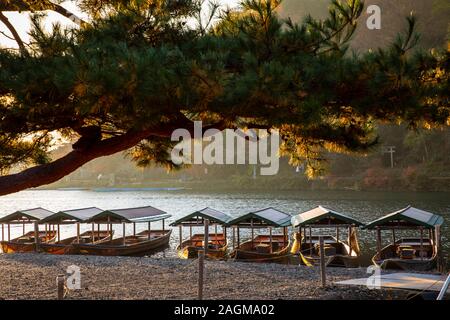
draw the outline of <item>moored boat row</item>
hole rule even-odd
[[[2,239],[0,243],[3,253],[26,252],[38,251],[53,254],[76,254],[122,256],[132,255],[136,256],[148,254],[168,246],[171,232],[165,229],[165,220],[172,215],[150,206],[145,207],[110,210],[105,211],[94,207],[63,211],[55,213],[42,208],[37,208],[13,213],[0,219],[2,227]],[[10,234],[11,225],[22,225],[25,232],[25,224],[34,223],[35,231],[29,232],[20,237],[11,239]],[[68,224],[76,224],[76,236],[61,239],[59,226]],[[114,232],[112,224],[123,224],[123,236],[113,240]],[[148,229],[136,234],[136,223],[147,224]],[[80,227],[82,223],[91,225],[91,230],[80,233]],[[133,224],[133,235],[126,235],[126,224]],[[162,229],[152,229],[151,224],[158,221],[162,221]],[[5,240],[5,223],[7,227],[7,240]],[[106,230],[100,228],[101,223],[106,225]],[[40,226],[44,226],[45,230],[40,230]]]
[[[169,224],[174,227],[179,227],[180,232],[177,250],[179,257],[185,259],[197,258],[199,250],[203,250],[209,259],[233,259],[252,262],[292,262],[312,266],[319,264],[319,253],[322,248],[326,258],[326,265],[330,267],[358,267],[360,263],[360,250],[357,233],[358,228],[377,231],[377,251],[372,260],[374,264],[383,268],[411,270],[429,270],[435,268],[440,248],[440,227],[443,222],[443,217],[409,206],[365,225],[351,216],[319,206],[294,216],[271,207],[234,217],[212,208],[205,208],[185,216]],[[109,210],[103,210],[95,207],[64,211],[54,213],[42,208],[18,211],[1,218],[2,234],[1,248],[4,253],[40,251],[52,254],[125,255],[146,255],[168,247],[172,229],[166,229],[164,221],[172,215],[148,205],[144,207]],[[76,236],[60,239],[60,225],[76,224]],[[23,224],[23,235],[14,239],[10,238],[10,225]],[[418,237],[397,238],[396,230],[420,231]],[[381,233],[389,230],[392,234],[392,242],[382,248]],[[113,224],[123,224],[122,237],[114,238]],[[136,223],[147,224],[147,230],[136,233]],[[91,230],[80,233],[80,227],[82,223],[91,225]],[[133,235],[126,235],[126,224],[133,224]],[[35,231],[25,232],[26,223],[34,223]],[[162,220],[162,226],[158,229],[151,228],[151,223]],[[183,239],[183,228],[189,228],[189,239]],[[241,242],[243,228],[248,230],[246,234],[250,238]],[[193,229],[201,227],[204,232],[193,233]],[[293,230],[290,237],[288,231],[290,226]],[[5,225],[7,225],[7,241],[5,235]],[[106,225],[106,229],[101,229],[99,225]],[[214,232],[209,231],[213,226]]]

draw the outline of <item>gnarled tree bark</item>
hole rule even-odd
[[[69,19],[75,23],[81,26],[88,23],[77,16],[60,5],[47,0],[44,0],[40,5],[40,10],[51,10],[56,12],[60,14]],[[0,11],[15,11],[13,12],[22,11],[34,11],[28,4],[20,0],[16,0],[9,3],[0,3]]]
[[[131,148],[151,134],[151,130],[143,130],[141,131],[130,131],[120,136],[107,139],[101,141],[89,148],[83,149],[73,150],[63,157],[50,163],[36,166],[25,170],[19,173],[9,175],[0,177],[0,195],[4,195],[20,191],[26,189],[44,185],[57,181],[67,175],[79,168],[88,162],[96,158],[110,155]]]
[[[21,191],[27,189],[49,184],[57,181],[76,170],[90,161],[100,157],[107,156],[129,149],[135,146],[144,139],[154,136],[169,138],[174,130],[178,128],[184,128],[190,132],[193,137],[194,131],[193,122],[180,113],[174,117],[172,122],[159,125],[151,128],[140,130],[131,130],[121,135],[99,141],[91,146],[86,148],[74,149],[63,157],[49,163],[29,168],[17,173],[4,176],[0,176],[0,196]],[[213,124],[203,126],[202,131],[203,133],[209,129],[215,128],[222,131],[226,128],[226,121],[220,121]]]

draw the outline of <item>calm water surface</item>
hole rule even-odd
[[[150,205],[161,209],[173,215],[167,222],[167,224],[184,215],[208,206],[223,211],[232,215],[237,215],[270,206],[274,207],[291,214],[296,214],[310,209],[318,205],[322,205],[350,215],[361,221],[366,223],[383,215],[410,205],[442,215],[445,220],[442,232],[445,251],[449,254],[450,224],[450,193],[409,193],[387,192],[345,192],[323,191],[265,192],[207,193],[187,190],[177,191],[144,191],[122,192],[69,191],[55,190],[32,190],[0,197],[0,217],[20,209],[27,209],[37,207],[42,207],[55,211],[95,206],[104,209],[112,209]],[[373,252],[375,245],[375,233],[368,231],[359,231],[360,245],[366,256],[370,256]],[[175,256],[175,248],[179,241],[178,234],[178,229],[174,229],[171,240],[171,247],[161,254],[167,256]],[[73,226],[61,226],[62,237],[74,236],[77,229]],[[23,228],[19,226],[11,229],[11,237],[21,234]],[[122,226],[116,226],[116,237],[122,236]],[[146,224],[136,226],[138,231],[145,228]],[[133,227],[127,226],[127,233],[131,234]],[[187,237],[189,232],[186,227],[183,237]],[[160,224],[155,222],[151,228],[157,228]],[[385,234],[385,241],[390,240],[390,235]],[[89,230],[89,226],[83,226],[81,230]],[[29,225],[26,231],[30,231],[34,228]]]

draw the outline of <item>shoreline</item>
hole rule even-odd
[[[182,260],[177,258],[127,257],[115,257],[67,255],[61,256],[42,254],[25,253],[21,254],[0,254],[0,300],[31,299],[56,299],[56,277],[60,274],[66,274],[67,267],[74,265],[79,266],[81,273],[81,290],[69,290],[66,299],[155,299],[159,300],[172,299],[190,300],[197,298],[197,260]],[[380,300],[406,299],[406,292],[389,290],[371,290],[360,287],[335,286],[332,282],[354,278],[367,277],[366,268],[347,269],[343,268],[327,268],[327,288],[320,288],[319,269],[292,265],[247,263],[230,261],[218,261],[206,260],[205,264],[204,299],[225,299],[238,300],[242,299],[259,300],[280,299],[289,300],[316,299],[320,300],[329,299]]]

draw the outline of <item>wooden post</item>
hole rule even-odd
[[[92,235],[91,233],[92,239],[92,243],[95,242],[95,233],[94,235],[95,231],[95,225],[96,224],[92,223],[92,231],[91,229]]]
[[[217,228],[217,222],[214,226],[215,234],[216,235],[215,238],[217,238],[218,229]]]
[[[162,229],[164,232],[165,228],[165,219],[162,219]]]
[[[180,248],[181,250],[182,240],[182,226],[180,223],[179,228],[179,242]]]
[[[137,223],[133,222],[133,236],[136,236],[136,224]]]
[[[35,252],[39,252],[40,248],[39,247],[39,225],[37,221],[35,222],[34,223],[35,242]]]
[[[436,227],[435,225],[436,249],[437,263],[437,267],[438,271],[442,271],[442,264],[443,266],[442,260],[441,241],[441,236],[440,227],[438,224]]]
[[[237,247],[241,246],[240,245],[240,227],[237,227]]]
[[[198,269],[199,269],[198,272],[198,300],[202,300],[203,298],[203,292],[204,272],[204,261],[205,253],[203,250],[199,250],[198,253],[198,262],[199,260]]]
[[[232,247],[234,250],[236,242],[235,239],[236,241],[235,236],[235,227],[232,227],[232,243],[233,247]]]
[[[348,239],[349,251],[349,255],[353,254],[352,253],[352,243],[351,239],[352,239],[351,235],[352,231],[352,226],[349,226],[348,229]]]
[[[324,241],[323,236],[320,236],[319,239],[320,258],[320,268],[321,282],[321,286],[324,287],[326,286],[326,272],[325,267],[326,269],[325,262]]]
[[[25,230],[26,232],[25,227],[25,223],[23,223],[22,226],[22,234],[25,235]]]
[[[381,245],[381,231],[379,227],[376,227],[377,236],[376,241],[377,249],[377,253],[378,259],[380,259]]]
[[[313,227],[309,226],[309,238],[310,242],[309,240],[310,246],[310,255],[312,256],[313,251],[312,240],[312,228]]]
[[[151,237],[151,223],[149,220],[148,225],[148,238],[150,241]]]
[[[77,243],[80,243],[80,223],[78,222],[76,223],[77,227]]]
[[[192,239],[192,225],[190,225],[189,228],[189,239]]]
[[[269,231],[270,243],[270,253],[274,252],[273,251],[273,242],[272,231],[272,227],[269,227]]]
[[[97,226],[97,236],[99,240],[100,238],[100,223],[98,223]]]
[[[251,250],[253,250],[254,246],[254,233],[253,222],[253,218],[252,218],[250,223],[251,233]]]
[[[2,224],[2,241],[6,240],[4,238],[4,224]]]
[[[338,226],[336,228],[336,239],[338,243],[340,239],[340,230]]]
[[[300,248],[299,248],[301,251],[302,237],[302,229],[300,226],[298,229],[300,240],[299,238],[300,242]]]
[[[206,257],[208,253],[209,233],[209,219],[205,219],[204,222],[205,227],[204,242],[204,253]]]
[[[107,219],[107,232],[109,235],[109,232],[112,232],[112,225],[110,220],[110,216],[108,216]],[[100,233],[99,236],[100,238]]]
[[[126,244],[126,223],[124,222],[122,222],[123,239],[123,243],[122,243],[124,247]]]
[[[60,239],[60,225],[58,222],[57,229],[57,240],[59,243]]]
[[[392,239],[394,246],[395,249],[396,237],[395,230],[393,227],[392,232]]]
[[[65,277],[63,274],[59,274],[56,279],[57,287],[57,299],[59,300],[63,300],[64,298],[64,287]]]
[[[422,261],[423,259],[423,226],[420,226],[420,252],[419,254]]]
[[[286,246],[287,246],[289,242],[289,228],[287,227],[285,227],[286,230],[285,235],[286,233],[285,240],[286,238],[285,245]]]

